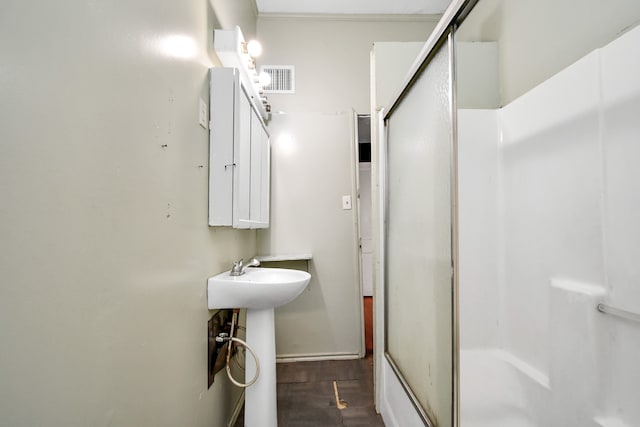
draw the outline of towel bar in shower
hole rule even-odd
[[[640,314],[635,313],[613,307],[601,303],[597,305],[597,310],[602,313],[606,314],[610,314],[618,317],[633,321],[640,322]]]

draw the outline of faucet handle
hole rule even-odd
[[[257,259],[253,258],[247,263],[245,265],[242,259],[234,263],[233,267],[230,272],[231,277],[232,276],[238,276],[243,275],[248,267],[256,267],[260,266],[260,262]]]

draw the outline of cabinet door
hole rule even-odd
[[[252,111],[251,124],[251,184],[250,207],[250,217],[253,223],[257,223],[261,222],[261,217],[262,169],[262,145],[261,141],[262,125],[255,111]]]
[[[236,166],[234,170],[234,187],[233,200],[234,204],[233,223],[233,227],[238,228],[251,228],[251,211],[250,213],[252,179],[251,181],[252,158],[251,153],[252,149],[251,145],[251,118],[253,112],[247,95],[241,87],[238,100],[239,104],[239,109],[237,117],[238,122],[237,133],[234,143],[234,158]]]
[[[270,147],[269,136],[264,128],[262,128],[261,137],[262,154],[261,159],[262,164],[261,173],[261,213],[260,215],[264,228],[269,228],[270,214]]]
[[[209,226],[232,226],[236,228],[267,228],[269,224],[269,193],[270,189],[269,176],[269,147],[268,136],[264,123],[252,104],[248,95],[239,80],[237,69],[213,68],[211,72],[211,115],[210,148],[209,217]]]
[[[237,118],[238,114],[240,85],[237,72],[233,69],[213,68],[211,72],[210,100],[211,104],[210,127],[210,149],[209,204],[209,226],[231,226],[233,222],[233,191],[236,161],[234,151],[235,139],[237,138],[238,126]]]
[[[270,154],[269,149],[268,135],[257,112],[252,111],[251,121],[251,184],[250,207],[250,217],[252,224],[252,228],[264,228],[268,227],[269,197],[270,184],[269,179],[269,158]]]

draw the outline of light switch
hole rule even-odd
[[[203,128],[207,129],[207,105],[205,101],[201,98],[199,100],[199,123]]]
[[[352,200],[350,195],[343,195],[342,198],[342,206],[343,210],[348,210],[352,209]]]

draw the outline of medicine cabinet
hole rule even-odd
[[[231,226],[235,228],[269,228],[270,176],[270,148],[269,137],[264,123],[240,79],[239,70],[235,68],[212,68],[210,78],[210,162],[209,185],[209,226]]]

